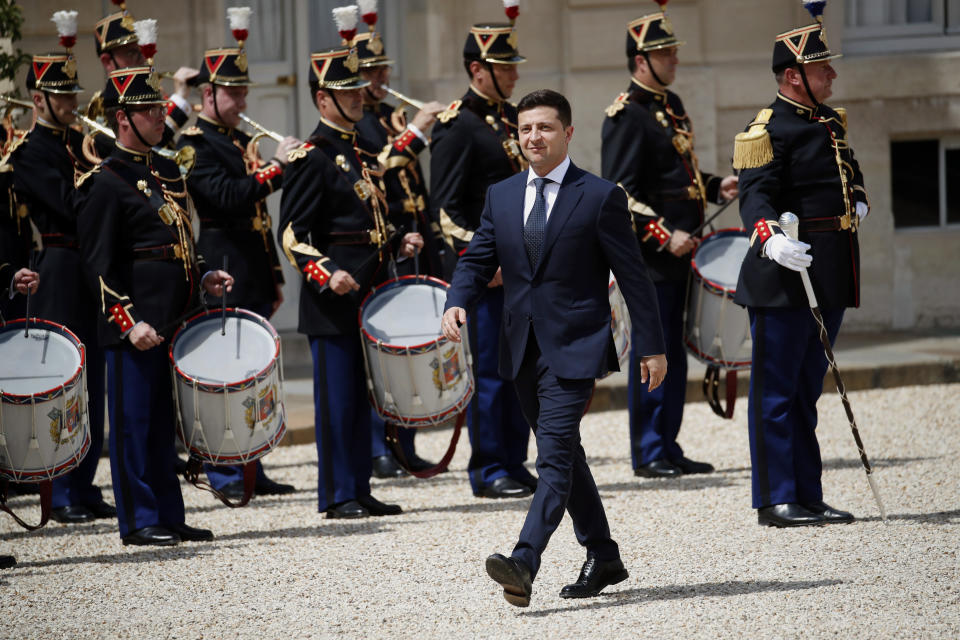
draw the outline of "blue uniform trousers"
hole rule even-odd
[[[54,480],[52,492],[52,508],[71,506],[93,505],[102,502],[102,492],[94,483],[94,478],[103,448],[105,411],[105,369],[104,350],[86,343],[86,371],[90,436],[91,444],[87,454],[77,467],[69,473]]]
[[[752,468],[752,504],[754,508],[785,503],[808,503],[822,500],[820,451],[815,432],[817,421],[816,403],[822,392],[824,376],[828,365],[819,335],[819,327],[808,308],[757,308],[749,307],[753,345],[748,421]],[[824,322],[832,346],[842,322],[844,309],[823,312]]]
[[[212,487],[218,490],[233,482],[243,482],[243,465],[216,465],[205,463],[203,468]],[[271,316],[272,304],[265,304],[243,306],[267,319]],[[261,461],[258,459],[256,463],[257,469],[257,482],[261,483],[267,480]]]
[[[114,494],[118,515],[120,535],[124,536],[146,526],[170,526],[184,523],[184,506],[179,482],[174,470],[176,456],[175,441],[175,409],[172,393],[170,369],[165,344],[145,351],[106,349],[108,400],[110,427],[110,457]]]
[[[511,555],[530,567],[532,578],[536,576],[541,563],[541,556],[551,536],[561,521],[565,511],[570,513],[577,541],[600,560],[607,561],[619,558],[618,545],[612,540],[604,509],[581,444],[579,428],[583,413],[592,394],[595,381],[591,379],[562,379],[555,376],[543,359],[532,330],[516,383],[516,388],[524,414],[535,434],[538,450],[536,465],[539,481],[517,543]]]
[[[472,488],[475,494],[498,478],[508,475],[518,480],[533,478],[523,465],[527,458],[530,428],[525,420],[512,383],[504,380],[498,375],[499,340],[504,298],[502,287],[487,289],[468,318],[468,335],[474,360],[475,394],[468,407],[468,432],[471,445],[471,456],[467,467]]]
[[[628,384],[630,432],[632,463],[634,469],[659,459],[677,460],[683,456],[683,450],[676,441],[682,423],[687,381],[687,356],[683,342],[683,315],[686,284],[671,282],[656,282],[655,285],[668,365],[668,372],[663,383],[653,391],[648,391],[648,385],[640,382],[641,358],[652,354],[638,353],[635,348],[631,352]],[[638,339],[634,336],[631,344],[638,344]]]
[[[391,452],[385,441],[386,433],[384,420],[377,414],[376,410],[371,407],[371,456],[374,458],[390,454]],[[398,436],[402,450],[406,456],[411,456],[415,450],[414,439],[416,432],[415,428],[398,427]]]
[[[367,395],[361,342],[357,332],[342,336],[310,336],[310,342],[314,365],[315,430],[318,455],[318,509],[322,512],[337,504],[370,494],[370,476],[372,472],[370,406]]]

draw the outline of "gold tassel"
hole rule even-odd
[[[763,109],[758,114],[756,118],[751,124],[748,131],[737,134],[735,138],[733,165],[734,169],[744,169],[761,167],[773,161],[773,151],[769,133],[766,129],[766,125],[772,115],[772,109]]]

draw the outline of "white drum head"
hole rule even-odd
[[[415,283],[383,290],[368,299],[363,309],[361,322],[363,327],[374,340],[381,340],[386,344],[403,347],[421,345],[434,341],[441,335],[440,324],[446,297],[446,290],[429,284]]]
[[[275,359],[277,347],[274,335],[265,327],[253,319],[227,314],[225,335],[221,335],[221,319],[218,314],[209,316],[186,327],[177,338],[173,348],[173,359],[181,372],[201,383],[233,383],[253,377],[268,367]]]
[[[749,238],[744,235],[724,235],[708,237],[697,249],[693,261],[696,268],[704,278],[727,289],[736,290],[741,265],[749,249]]]
[[[57,387],[69,381],[78,371],[81,365],[81,354],[75,343],[66,336],[57,332],[31,326],[29,336],[25,338],[22,326],[16,329],[11,328],[0,332],[0,391],[9,394],[22,395],[39,394]]]

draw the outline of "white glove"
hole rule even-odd
[[[789,269],[800,272],[811,265],[813,257],[805,252],[811,248],[809,244],[793,239],[781,234],[774,234],[765,243],[763,249],[765,255],[779,264]]]
[[[868,215],[869,211],[869,206],[865,203],[861,201],[856,202],[855,210],[858,217],[861,221]]]

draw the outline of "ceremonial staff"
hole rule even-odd
[[[828,335],[811,282],[807,269],[799,271],[811,311],[819,327],[819,334],[837,389],[842,401],[867,479],[880,511],[881,519],[886,523],[886,512],[873,474],[873,470],[866,454],[845,389],[840,372],[837,366]],[[786,235],[795,240],[798,238],[799,218],[791,212],[786,212],[779,217],[779,225]]]

